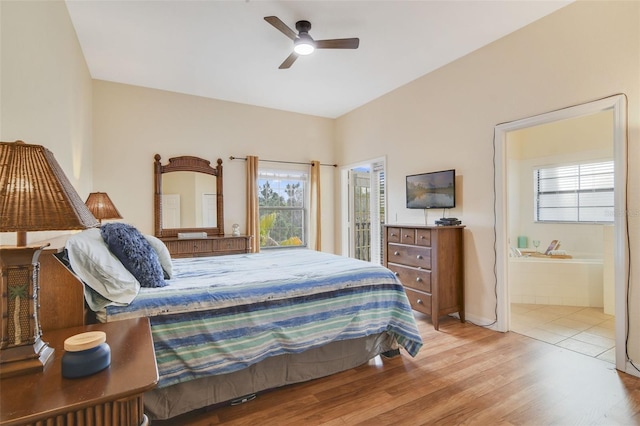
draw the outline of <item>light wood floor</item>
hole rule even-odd
[[[366,365],[325,378],[286,387],[261,394],[253,401],[244,404],[191,413],[168,422],[154,422],[152,426],[169,424],[195,426],[226,424],[233,425],[458,425],[640,425],[640,378],[618,372],[610,363],[515,333],[500,333],[449,318],[442,320],[439,332],[434,331],[427,316],[417,316],[425,345],[414,360],[403,351],[402,356],[389,360],[374,359]]]

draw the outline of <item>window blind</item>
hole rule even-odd
[[[539,168],[534,170],[535,218],[536,222],[613,222],[614,198],[614,166],[613,161],[600,162]]]

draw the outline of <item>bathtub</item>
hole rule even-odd
[[[595,307],[603,307],[603,259],[593,255],[570,253],[574,258],[568,259],[526,257],[509,257],[508,281],[510,298],[511,303],[544,304]]]

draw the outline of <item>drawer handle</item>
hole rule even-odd
[[[399,273],[398,272],[394,272],[394,274],[397,278],[399,275]]]
[[[423,256],[421,255],[417,255],[416,258],[419,259],[423,259]]]
[[[393,237],[394,236],[396,236],[396,234],[392,232],[390,235]]]
[[[417,299],[417,304],[423,305],[423,301],[421,299]]]
[[[409,234],[405,234],[405,238],[409,238],[411,236]]]
[[[423,281],[421,277],[417,277],[416,280],[416,282],[422,282]]]
[[[398,256],[396,255],[399,255],[399,253],[400,252],[396,251],[395,250],[394,255]]]
[[[426,238],[422,235],[421,234],[420,239],[424,240]]]

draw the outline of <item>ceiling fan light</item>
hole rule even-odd
[[[304,38],[299,38],[295,40],[294,45],[294,52],[300,55],[308,55],[312,53],[315,49],[315,45],[312,39],[308,38],[310,39]]]

